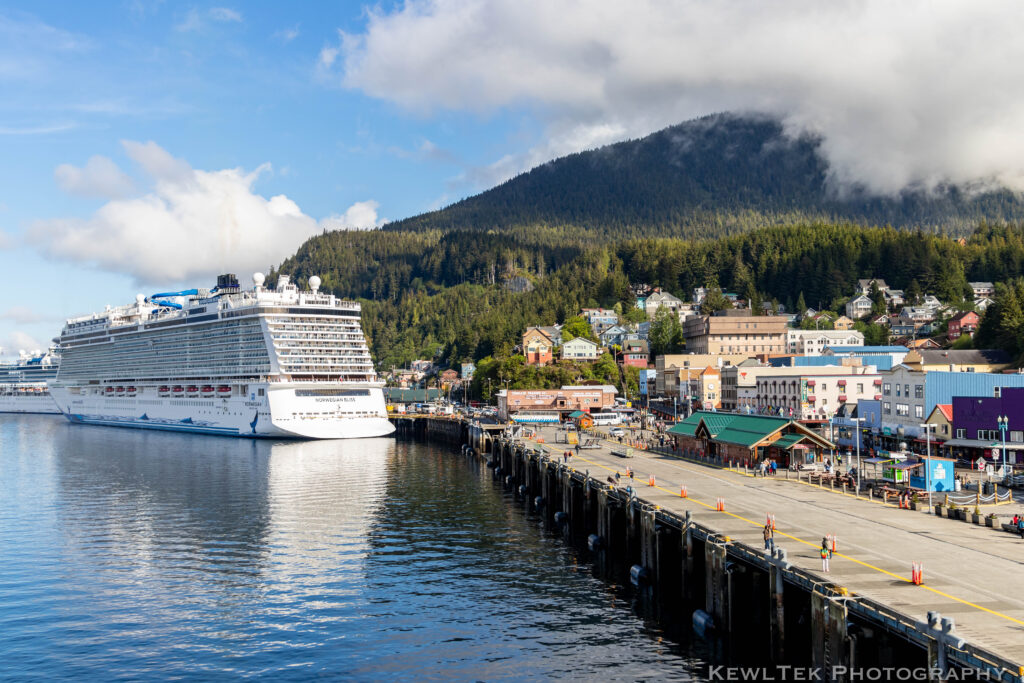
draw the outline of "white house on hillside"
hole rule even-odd
[[[566,360],[596,360],[599,356],[598,352],[599,348],[596,343],[582,337],[577,337],[563,343],[561,349],[561,357]]]

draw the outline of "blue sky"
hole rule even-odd
[[[648,133],[697,116],[725,110],[773,115],[792,133],[814,132],[835,184],[854,183],[879,194],[951,183],[1024,189],[1024,90],[1006,85],[1024,83],[1024,13],[1014,0],[908,0],[897,4],[887,0],[788,0],[759,4],[738,0],[433,0],[308,2],[131,0],[8,2],[0,6],[0,270],[0,345],[8,353],[45,344],[58,333],[64,318],[133,300],[135,293],[209,283],[218,272],[250,273],[281,262],[308,237],[329,228],[365,229],[453,202],[555,157]]]
[[[176,3],[85,3],[77,2],[6,3],[0,11],[0,264],[7,286],[0,290],[0,342],[8,355],[33,341],[43,344],[58,332],[64,317],[132,300],[136,292],[176,283],[157,275],[150,279],[126,264],[131,254],[118,254],[105,264],[47,251],[54,234],[33,235],[38,222],[89,218],[113,197],[145,193],[153,181],[125,151],[123,141],[151,142],[195,169],[260,171],[250,190],[264,198],[283,194],[314,220],[343,215],[354,204],[376,202],[376,220],[400,218],[444,205],[483,186],[466,178],[467,169],[482,167],[530,143],[535,124],[514,112],[449,112],[445,117],[416,112],[342,84],[338,74],[324,69],[320,52],[339,43],[339,31],[359,34],[368,20],[363,3],[245,3],[240,5]],[[96,155],[108,158],[131,186],[125,193],[81,186],[70,192],[57,179],[58,168],[66,164],[79,174]],[[287,241],[277,257],[259,261],[264,268],[287,257],[300,240]],[[251,263],[238,265],[227,260],[222,267],[247,276]],[[176,281],[203,276],[187,270]]]

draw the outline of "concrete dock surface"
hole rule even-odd
[[[775,515],[775,543],[786,549],[791,563],[858,594],[886,604],[923,622],[932,609],[956,620],[956,632],[964,639],[1014,661],[1024,661],[1024,541],[1018,535],[915,511],[817,488],[805,482],[784,479],[784,471],[768,479],[692,462],[664,454],[634,449],[631,459],[611,454],[624,448],[616,442],[602,439],[600,449],[582,449],[569,460],[573,467],[603,481],[618,471],[622,488],[630,484],[626,468],[634,470],[632,485],[639,498],[680,514],[690,511],[695,521],[752,547],[763,548],[762,530],[768,514]],[[826,534],[839,537],[828,575],[823,573],[819,549]],[[555,442],[555,427],[538,428],[545,442],[539,445],[555,456],[574,447]],[[914,585],[911,580],[912,563],[923,563],[924,585]],[[718,498],[724,499],[724,511],[715,510]],[[688,498],[679,496],[685,484]]]

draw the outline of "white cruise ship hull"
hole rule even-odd
[[[248,395],[241,395],[236,388],[228,396],[160,396],[156,387],[138,387],[136,396],[98,395],[74,391],[71,387],[51,386],[50,391],[59,409],[72,423],[255,438],[333,439],[379,437],[394,433],[394,427],[387,418],[383,392],[379,385],[371,387],[344,385],[326,385],[318,382],[314,391],[295,385],[250,384],[246,385]]]
[[[46,393],[39,394],[28,394],[0,395],[0,413],[59,414],[60,410],[52,397]]]

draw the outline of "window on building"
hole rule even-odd
[[[901,385],[896,383],[895,388],[895,394],[897,397],[901,397]]]
[[[905,383],[904,388],[904,396],[909,398],[910,396],[910,385]]]
[[[897,416],[909,416],[909,405],[905,404],[897,403],[896,406],[896,412]]]
[[[996,398],[1001,398],[1001,388],[1003,387],[997,386],[993,388],[993,396]]]
[[[1008,439],[1011,442],[1015,442],[1017,443],[1024,442],[1024,431],[1014,430],[1016,431],[1010,431]]]
[[[923,418],[923,406],[919,405],[915,405],[914,408],[915,417],[918,418]]]
[[[863,383],[858,383],[857,386],[857,390],[858,394],[863,394],[864,390],[864,386]]]
[[[959,439],[964,439],[966,435],[965,434],[966,430],[963,428],[958,428],[960,429],[956,429],[956,438]]]
[[[891,384],[889,383],[884,383],[883,388],[883,394],[887,396],[891,394]]]
[[[982,440],[990,440],[994,441],[999,439],[999,434],[998,430],[978,429],[977,432],[977,439]]]
[[[891,405],[889,402],[885,402],[884,404],[883,402],[883,412],[886,414],[891,414]]]
[[[915,385],[914,390],[914,399],[924,399],[924,385]]]

